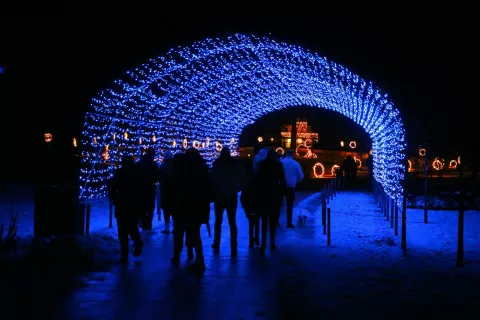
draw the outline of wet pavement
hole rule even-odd
[[[398,245],[399,237],[393,236],[392,230],[367,194],[347,192],[340,195],[329,204],[332,209],[332,247],[326,246],[326,236],[322,234],[319,193],[299,193],[294,215],[295,222],[299,213],[308,215],[307,225],[290,230],[284,228],[285,219],[282,211],[282,226],[278,230],[277,241],[278,251],[262,256],[257,249],[248,249],[248,224],[240,207],[237,214],[239,249],[237,258],[230,257],[228,222],[224,219],[220,255],[215,255],[210,248],[213,239],[208,237],[206,229],[202,229],[207,269],[203,276],[189,273],[185,268],[188,264],[185,250],[178,269],[171,265],[173,235],[160,234],[163,222],[157,222],[153,231],[142,234],[146,244],[142,256],[124,265],[116,265],[108,272],[98,272],[87,275],[83,286],[77,289],[62,301],[55,303],[55,318],[49,315],[48,319],[233,319],[424,319],[432,316],[468,313],[473,312],[479,297],[479,264],[461,270],[449,267],[437,267],[431,258],[412,255],[405,257]],[[44,318],[41,310],[36,310],[34,318]],[[460,312],[453,313],[458,305],[463,306]],[[212,230],[214,221],[212,213]]]

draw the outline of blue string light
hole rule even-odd
[[[226,38],[207,39],[187,47],[170,50],[166,56],[152,59],[135,69],[127,72],[125,76],[92,99],[91,110],[86,116],[82,136],[81,198],[88,199],[102,198],[106,195],[105,181],[112,176],[115,166],[123,155],[138,156],[149,147],[155,147],[157,154],[157,159],[161,161],[163,151],[168,149],[174,152],[183,147],[197,147],[210,163],[218,154],[222,146],[228,145],[236,154],[239,136],[246,125],[254,123],[260,116],[291,106],[309,105],[336,111],[351,119],[364,128],[372,139],[374,168],[374,176],[388,194],[399,202],[403,193],[401,182],[404,176],[405,133],[399,113],[388,96],[377,89],[371,82],[367,82],[339,65],[297,46],[277,42],[269,38],[237,34]]]

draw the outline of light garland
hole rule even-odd
[[[46,143],[50,143],[53,139],[53,135],[50,133],[45,133],[44,136],[44,140]]]
[[[338,165],[334,164],[331,169],[331,175],[334,176],[336,175],[336,171],[341,167]]]
[[[349,146],[351,149],[355,149],[357,146],[356,142],[355,141],[351,141],[349,144]]]
[[[313,173],[315,178],[319,178],[324,176],[325,170],[323,164],[319,162],[318,162],[314,164],[313,169]],[[321,168],[321,174],[317,174],[317,172],[316,171],[318,167]]]
[[[451,160],[449,163],[449,168],[454,169],[456,169],[458,165],[458,161],[456,160]]]
[[[236,34],[216,39],[210,39],[170,51],[164,56],[148,60],[139,67],[129,71],[122,77],[92,99],[90,112],[86,115],[81,138],[82,164],[80,173],[81,191],[80,197],[88,200],[106,196],[106,182],[113,174],[115,168],[109,162],[118,163],[123,155],[139,156],[143,150],[153,147],[158,159],[166,149],[176,153],[182,146],[185,138],[191,144],[195,141],[204,141],[208,137],[212,143],[201,144],[199,150],[209,164],[217,157],[222,145],[229,145],[234,155],[238,146],[238,138],[245,126],[254,123],[259,117],[290,106],[314,106],[338,112],[362,126],[371,137],[374,154],[374,176],[388,195],[400,202],[403,192],[401,182],[406,168],[402,165],[406,145],[403,125],[398,111],[389,97],[370,82],[364,80],[344,67],[297,46],[277,42],[267,37],[261,38],[251,35]],[[110,160],[104,160],[101,155],[104,145],[110,145]],[[111,139],[115,132],[120,134]],[[93,143],[93,136],[98,143]]]
[[[442,168],[443,170],[444,165],[444,161],[440,160],[438,157],[433,161],[432,166],[435,170],[440,171]]]
[[[357,168],[361,168],[362,167],[362,163],[361,159],[356,158],[356,156],[354,156],[354,159],[355,163],[359,163],[358,164]]]
[[[419,156],[424,157],[426,154],[426,149],[424,148],[420,148],[419,151]]]

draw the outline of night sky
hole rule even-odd
[[[462,145],[473,149],[474,139],[467,136],[475,132],[474,125],[477,121],[471,108],[478,108],[468,97],[473,87],[472,48],[473,22],[457,16],[455,21],[436,15],[422,13],[415,16],[386,17],[381,19],[375,14],[375,19],[362,16],[354,19],[346,16],[334,17],[322,15],[313,20],[303,17],[285,17],[254,19],[187,19],[145,19],[140,24],[125,19],[111,20],[91,18],[81,20],[73,17],[27,17],[1,18],[0,29],[16,31],[2,34],[0,45],[0,62],[6,73],[0,76],[3,129],[3,141],[7,143],[6,149],[15,153],[17,159],[23,159],[30,147],[41,141],[43,132],[49,132],[66,137],[69,141],[80,130],[90,98],[128,70],[155,56],[162,55],[172,47],[190,44],[194,41],[238,32],[253,33],[257,35],[271,34],[274,39],[304,46],[345,66],[365,79],[371,80],[392,96],[404,119],[410,147],[425,142],[437,153],[457,153]]]

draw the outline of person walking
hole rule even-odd
[[[299,163],[293,157],[293,150],[287,150],[284,158],[282,161],[286,182],[286,190],[285,194],[286,204],[286,214],[287,222],[286,227],[292,229],[294,228],[292,220],[293,218],[293,209],[295,198],[296,186],[304,177],[302,169]]]

